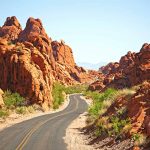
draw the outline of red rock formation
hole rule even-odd
[[[106,86],[100,81],[98,80],[93,83],[91,84],[90,85],[88,89],[92,91],[100,91]]]
[[[100,73],[99,73],[95,71],[88,71],[86,70],[82,67],[78,67],[75,62],[73,56],[72,49],[62,41],[60,42],[54,41],[51,43],[53,51],[53,55],[55,59],[56,63],[56,68],[55,73],[56,71],[55,78],[57,80],[58,80],[64,84],[73,84],[78,82],[81,83],[88,83],[94,81],[97,76],[99,76]]]
[[[144,44],[141,49],[139,53],[133,53],[129,52],[128,54],[121,58],[120,62],[118,63],[120,64],[119,68],[120,76],[115,75],[115,79],[113,84],[117,87],[121,85],[119,84],[123,84],[125,88],[126,86],[129,87],[130,87],[141,83],[146,80],[150,80],[150,45],[148,44]]]
[[[109,87],[112,87],[120,89],[122,88],[129,87],[140,84],[141,83],[146,80],[150,80],[150,45],[148,44],[144,44],[141,49],[139,53],[134,53],[128,52],[127,55],[123,56],[120,60],[119,63],[110,63],[104,67],[100,68],[100,71],[106,74],[104,80],[103,79],[100,83],[99,81],[100,86],[100,88],[103,83],[106,86],[103,88],[98,90],[104,90]],[[91,85],[94,86],[94,83]],[[96,82],[96,86],[98,86]]]
[[[15,16],[11,17],[8,17],[5,22],[3,26],[1,27],[0,28],[0,37],[6,38],[8,41],[13,41],[18,39],[18,36],[22,29],[20,24]]]
[[[20,33],[18,41],[23,43],[27,46],[26,47],[30,48],[30,45],[32,48],[32,45],[38,49],[51,64],[54,70],[55,66],[55,62],[53,56],[53,51],[51,45],[51,40],[46,33],[43,27],[42,23],[40,19],[29,18],[26,24],[26,26],[24,30]]]
[[[101,66],[103,67],[99,68],[99,71],[103,73],[103,74],[107,74],[116,72],[117,71],[119,67],[119,63],[117,62],[113,63],[113,62],[110,63],[105,66]]]
[[[53,41],[53,43],[46,33],[40,20],[39,19],[29,18],[27,22],[24,30],[21,30],[21,26],[15,17],[9,17],[2,28],[0,28],[0,68],[1,66],[0,75],[0,87],[4,90],[9,89],[20,94],[28,99],[30,103],[37,103],[41,105],[46,109],[52,105],[52,94],[51,96],[53,82],[58,81],[64,84],[69,85],[79,83],[92,82],[96,77],[99,74],[86,71],[84,68],[76,66],[71,48],[69,46],[65,45],[63,41],[59,42]],[[9,43],[9,41],[13,41],[13,43]]]
[[[149,104],[150,96],[150,82],[144,82],[140,87],[138,91],[136,93],[131,99],[128,103],[127,107],[128,111],[128,116],[131,118],[132,128],[130,132],[132,133],[136,133],[143,130],[144,129],[147,135],[150,136],[150,102]]]
[[[53,41],[51,44],[53,49],[53,53],[55,60],[56,61],[60,63],[61,64],[66,64],[72,67],[74,67],[76,65],[74,60],[72,50],[69,46],[65,45],[65,44],[62,40],[61,43],[57,42],[58,41]]]
[[[5,90],[8,89],[12,90],[12,91],[20,93],[22,96],[26,97],[29,101],[29,103],[35,103],[35,102],[43,106],[44,106],[45,109],[52,104],[52,98],[51,94],[52,88],[52,76],[50,73],[51,69],[49,63],[45,59],[45,58],[42,53],[38,52],[40,51],[34,47],[29,49],[25,47],[26,46],[20,43],[15,44],[17,45],[0,45],[0,64],[1,68],[0,75],[0,87]]]

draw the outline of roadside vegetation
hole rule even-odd
[[[128,116],[128,109],[126,103],[130,100],[131,96],[135,93],[138,88],[139,87],[132,87],[134,88],[127,89],[117,90],[110,88],[105,91],[100,93],[96,91],[92,92],[93,91],[85,91],[84,94],[87,98],[91,98],[92,100],[92,104],[89,108],[88,112],[87,125],[88,130],[92,132],[94,137],[96,138],[107,137],[113,138],[114,140],[118,140],[125,139],[129,133],[132,127],[131,119]],[[146,142],[146,137],[145,135],[140,133],[136,133],[136,134],[131,135],[131,140],[134,141],[134,144],[139,146]]]
[[[52,90],[53,100],[53,108],[56,109],[63,103],[66,98],[67,93],[68,94],[81,93],[87,98],[93,99],[92,100],[92,105],[89,106],[88,112],[87,125],[87,129],[89,130],[91,129],[92,134],[95,138],[108,137],[115,140],[115,141],[124,139],[128,136],[130,131],[132,127],[132,123],[130,118],[128,116],[128,109],[126,104],[128,103],[131,98],[134,93],[135,95],[137,88],[138,90],[138,86],[127,89],[118,90],[111,88],[110,88],[105,91],[100,93],[97,91],[89,91],[87,86],[85,85],[79,85],[67,86],[63,85],[58,82],[56,82],[53,86],[53,92]],[[134,144],[139,146],[146,142],[146,137],[145,135],[140,133],[136,133],[136,134],[131,135],[131,140],[134,141]]]
[[[21,94],[11,92],[10,90],[6,90],[5,92],[4,90],[3,98],[4,104],[0,109],[0,118],[5,120],[8,116],[14,113],[19,114],[24,114],[22,115],[26,114],[33,113],[37,110],[38,110],[40,106],[34,105],[28,106],[27,107],[25,98],[20,95]]]
[[[77,85],[67,86],[60,84],[62,83],[57,82],[55,84],[54,82],[52,94],[53,98],[53,108],[55,109],[59,108],[59,106],[63,103],[66,98],[66,95],[69,94],[80,93],[84,92],[87,88],[87,86],[85,85]]]
[[[36,104],[32,105],[27,105],[26,102],[25,98],[23,98],[20,94],[11,92],[10,90],[6,90],[5,92],[4,90],[3,99],[4,105],[0,109],[0,118],[5,120],[8,116],[14,113],[19,114],[25,115],[26,114],[33,113],[37,111],[42,111],[44,110],[40,106]],[[65,101],[67,94],[80,93],[81,93],[86,90],[87,86],[83,85],[77,85],[67,86],[63,85],[58,82],[56,82],[55,84],[54,82],[52,94],[53,96],[53,109],[58,109],[61,104]]]

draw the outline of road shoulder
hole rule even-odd
[[[48,114],[50,114],[62,111],[63,110],[67,107],[70,101],[69,96],[71,95],[67,95],[67,97],[63,104],[57,109],[55,110],[53,109],[47,112],[38,111],[38,112],[27,114],[23,115],[19,114],[11,114],[8,118],[7,117],[5,121],[1,121],[0,119],[0,131],[4,130],[6,128],[16,124],[22,122],[26,120],[32,119],[32,118]]]
[[[72,122],[67,128],[66,130],[66,134],[64,138],[64,140],[67,145],[67,150],[93,150],[96,148],[92,147],[94,146],[88,145],[88,139],[86,138],[88,138],[85,134],[84,136],[83,132],[80,130],[86,126],[87,112],[83,112],[85,113],[81,114],[73,121]],[[92,102],[90,99],[85,99],[82,95],[81,98],[86,101],[89,106]]]

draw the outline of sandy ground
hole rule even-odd
[[[67,107],[69,103],[69,97],[68,95],[65,101],[59,108],[60,109],[55,110],[51,110],[47,112],[37,111],[35,113],[25,114],[26,115],[18,114],[14,113],[7,117],[5,120],[1,119],[0,120],[0,131],[17,123],[19,123],[23,121],[28,120],[35,117],[44,115],[54,113],[61,111]]]
[[[82,133],[80,130],[80,128],[82,128],[86,126],[85,119],[86,121],[86,116],[87,112],[86,112],[82,114],[70,124],[66,131],[66,136],[64,138],[65,142],[67,145],[67,150],[94,150],[94,147],[90,145],[88,145],[87,141],[88,141],[86,136],[83,134]]]

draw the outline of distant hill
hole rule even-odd
[[[107,62],[102,62],[95,64],[84,62],[78,62],[77,65],[81,66],[87,69],[97,70],[102,66],[107,64]]]

